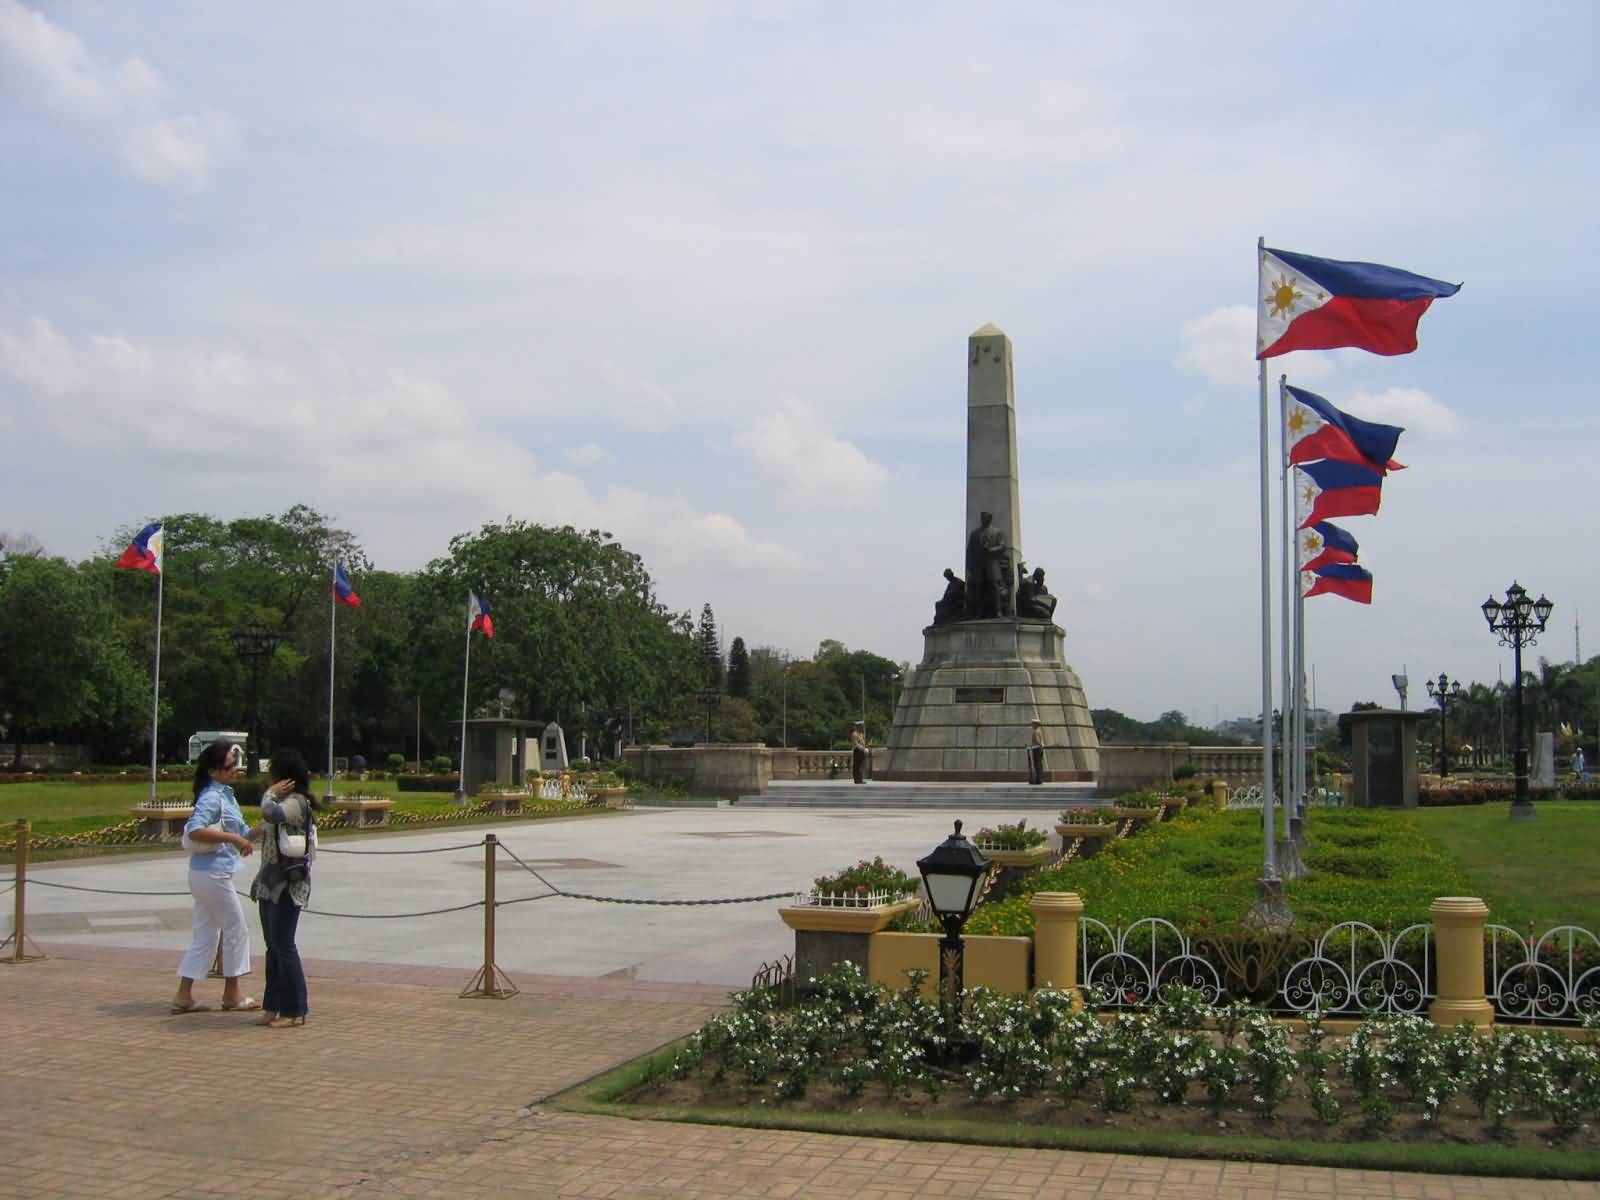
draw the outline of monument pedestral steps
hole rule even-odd
[[[1048,811],[1058,813],[1067,807],[1110,807],[1112,800],[1096,798],[1093,782],[1058,782],[1032,786],[1025,783],[877,782],[859,786],[848,782],[772,782],[765,794],[740,797],[737,806],[756,808],[816,808],[909,810],[928,809],[962,809],[974,812]]]

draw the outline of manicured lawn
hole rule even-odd
[[[1600,933],[1600,803],[1551,801],[1538,804],[1533,822],[1511,822],[1506,804],[1420,809],[1408,814],[1431,841],[1462,864],[1474,891],[1490,906],[1492,921],[1526,932],[1530,920],[1538,934],[1560,924],[1576,924]]]

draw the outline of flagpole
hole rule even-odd
[[[335,556],[330,577],[330,622],[329,677],[327,740],[327,782],[325,798],[331,802],[334,794],[334,704],[337,596],[337,577],[338,561]]]
[[[1261,638],[1263,829],[1264,835],[1262,888],[1258,890],[1258,903],[1269,902],[1263,894],[1279,886],[1274,838],[1275,822],[1273,783],[1271,592],[1269,413],[1269,403],[1266,361],[1262,358],[1259,362],[1259,420],[1260,464]],[[1258,238],[1258,281],[1264,250],[1264,238]]]
[[[1282,564],[1282,582],[1280,612],[1281,626],[1280,640],[1282,713],[1281,722],[1282,745],[1279,773],[1286,828],[1293,814],[1294,780],[1288,748],[1291,744],[1293,692],[1291,688],[1291,600],[1290,596],[1292,547],[1298,545],[1298,536],[1290,519],[1290,493],[1289,480],[1292,468],[1288,464],[1288,441],[1286,377],[1281,375],[1279,385],[1280,432],[1278,464],[1280,468],[1280,504]]]
[[[1307,812],[1307,788],[1305,679],[1304,597],[1300,569],[1301,564],[1300,545],[1297,536],[1294,554],[1294,578],[1295,582],[1294,615],[1295,624],[1294,669],[1296,703],[1295,774],[1296,807],[1291,813],[1291,838],[1297,846],[1304,844],[1303,825]]]
[[[155,654],[153,677],[151,720],[151,767],[149,799],[154,802],[156,797],[158,770],[157,766],[159,714],[159,692],[164,574],[164,522],[161,534],[162,540],[158,564],[158,585],[156,619]]]
[[[460,747],[460,757],[457,789],[455,795],[457,802],[463,802],[466,796],[465,789],[466,728],[468,696],[468,682],[470,670],[470,655],[472,624],[471,617],[471,604],[470,596],[467,605],[466,638],[464,669]]]

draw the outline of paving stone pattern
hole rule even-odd
[[[684,1125],[573,1115],[542,1107],[540,1099],[694,1028],[722,1001],[723,989],[704,985],[519,975],[520,996],[503,1001],[457,999],[470,971],[343,961],[308,963],[313,1015],[304,1029],[263,1030],[245,1013],[167,1014],[177,952],[45,943],[49,961],[0,967],[0,1105],[8,1146],[0,1176],[0,1197],[115,1197],[119,1200],[414,1196],[480,1200],[532,1197],[853,1197],[859,1200],[976,1195],[1001,1200],[1128,1197],[1368,1200],[1600,1196],[1600,1185],[1425,1176],[952,1145]],[[221,983],[197,984],[197,998],[215,1006]]]

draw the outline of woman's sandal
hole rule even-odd
[[[264,1023],[270,1028],[284,1028],[302,1026],[306,1025],[306,1016],[302,1015],[297,1017],[278,1017],[269,1023]]]
[[[231,1004],[224,1002],[220,1007],[225,1011],[259,1011],[261,1007],[260,1003],[253,998],[247,997],[238,1002]]]

